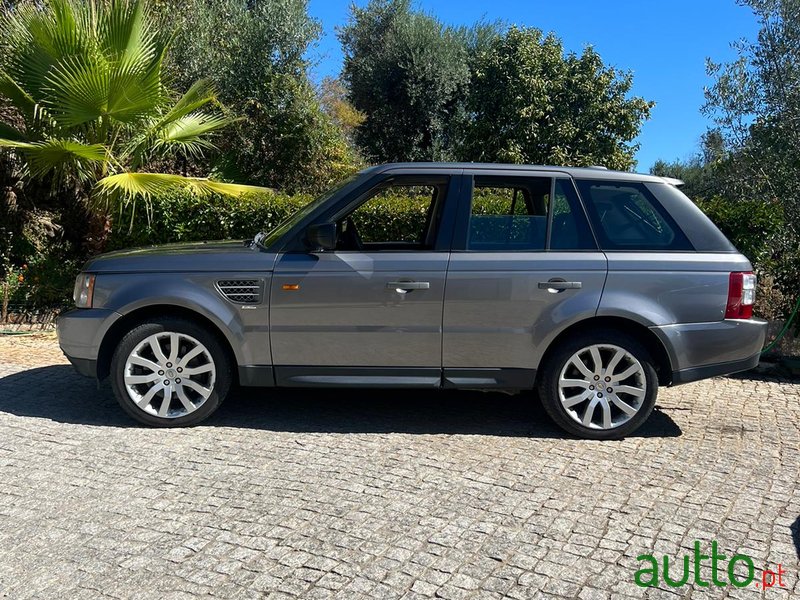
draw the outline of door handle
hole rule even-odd
[[[568,289],[582,289],[582,282],[578,281],[566,281],[559,279],[555,279],[544,282],[538,282],[538,289],[546,289],[552,293],[556,293]]]
[[[396,291],[398,293],[404,294],[413,290],[421,290],[430,288],[430,282],[404,281],[396,281],[386,283],[386,288]]]

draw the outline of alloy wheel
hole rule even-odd
[[[194,337],[179,332],[160,332],[149,336],[136,345],[127,358],[124,369],[125,388],[132,401],[142,410],[154,416],[171,419],[182,417],[194,412],[202,406],[212,393],[216,378],[216,366],[209,350]]]
[[[574,353],[566,362],[559,375],[558,392],[560,402],[565,411],[574,421],[588,428],[605,430],[614,429],[626,423],[638,413],[646,398],[647,386],[645,372],[639,360],[624,348],[610,344],[593,344]]]

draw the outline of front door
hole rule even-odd
[[[289,252],[278,258],[271,284],[270,321],[272,352],[277,385],[338,385],[423,386],[438,387],[441,380],[441,330],[444,293],[449,247],[442,247],[442,217],[451,179],[444,176],[394,176],[347,205],[331,219],[337,223],[337,247],[330,251]]]
[[[526,173],[488,175],[477,173],[465,176],[467,193],[460,209],[447,280],[443,326],[443,365],[445,386],[532,388],[540,357],[558,331],[572,323],[595,315],[608,271],[606,257],[598,249],[571,179],[560,173]]]

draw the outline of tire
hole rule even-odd
[[[571,336],[545,358],[537,385],[540,400],[546,412],[557,425],[569,433],[581,438],[603,440],[623,438],[638,429],[649,417],[654,407],[658,389],[658,378],[650,354],[636,338],[614,330],[597,330]],[[595,356],[600,356],[600,367],[595,364]]]
[[[111,384],[117,400],[124,411],[139,422],[156,427],[178,427],[196,425],[214,413],[228,394],[232,380],[231,362],[216,335],[197,323],[186,319],[171,317],[161,317],[151,319],[137,326],[125,335],[116,347],[111,362]]]

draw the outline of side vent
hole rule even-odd
[[[240,280],[221,280],[217,282],[217,287],[220,293],[232,302],[242,304],[258,304],[261,300],[261,285],[259,280],[255,279],[244,279]]]

